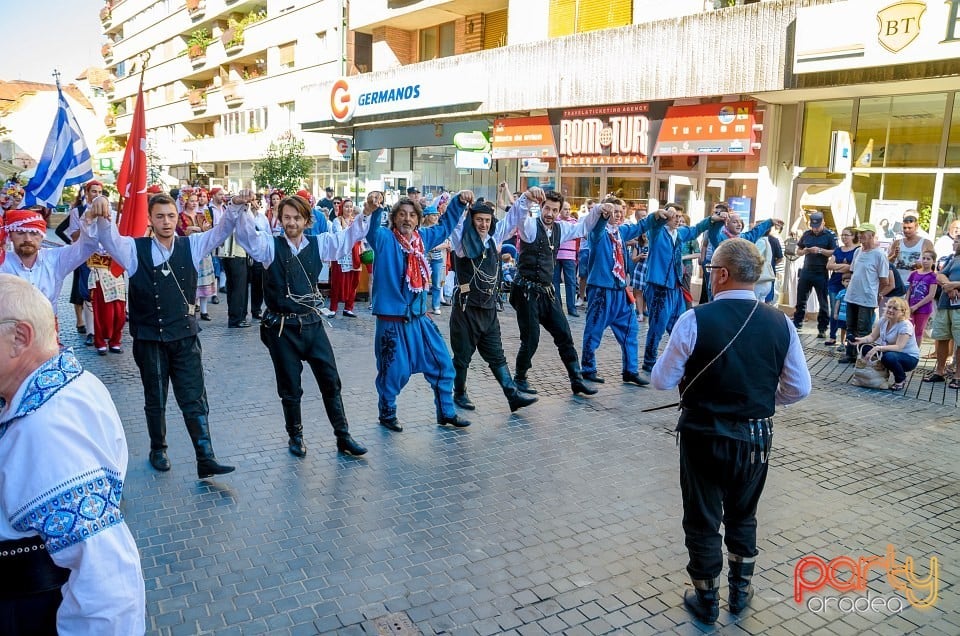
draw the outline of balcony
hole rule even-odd
[[[195,88],[190,91],[188,95],[188,101],[194,114],[199,114],[205,111],[207,107],[206,94],[206,90],[202,88]]]
[[[509,0],[486,0],[479,2],[472,0],[423,0],[412,3],[402,3],[408,5],[392,9],[393,0],[366,0],[362,2],[354,2],[350,4],[349,15],[350,28],[364,33],[372,33],[375,28],[389,26],[399,29],[411,31],[455,20],[459,16],[466,16],[480,12],[487,13],[508,9]]]
[[[235,81],[226,83],[223,85],[221,90],[225,104],[230,108],[235,108],[244,102],[244,81]]]
[[[196,22],[202,19],[206,13],[206,4],[204,0],[186,0],[186,7],[188,15],[193,22]]]

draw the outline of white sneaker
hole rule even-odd
[[[586,305],[586,301],[585,300],[581,298],[577,298],[576,302],[575,303],[575,307],[582,307]]]
[[[441,315],[441,310],[438,308],[434,308],[433,310],[433,314],[436,315]]]
[[[336,315],[336,313],[325,307],[320,309],[320,313],[325,317],[331,317]]]

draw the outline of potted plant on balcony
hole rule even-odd
[[[118,109],[116,104],[111,104],[108,108],[107,112],[104,118],[104,123],[108,129],[114,129],[116,126],[116,118],[118,113]]]
[[[112,2],[107,2],[101,9],[99,15],[102,23],[104,27],[108,27],[112,20]]]
[[[191,61],[196,62],[204,58],[207,47],[213,42],[213,38],[209,31],[205,29],[199,29],[192,32],[187,42],[187,54]]]
[[[238,81],[231,82],[223,83],[222,93],[225,103],[229,106],[235,106],[243,101],[242,86],[242,82]]]
[[[244,45],[244,34],[245,28],[266,18],[266,11],[263,10],[255,12],[251,12],[240,19],[232,18],[228,19],[228,28],[225,29],[221,37],[225,49],[228,54],[238,51]]]
[[[103,81],[101,86],[104,92],[108,97],[112,97],[114,93],[115,89],[115,85],[113,79],[108,78]]]
[[[204,0],[185,0],[185,5],[189,15],[192,19],[196,20],[203,16],[205,12],[205,4]]]
[[[206,109],[206,89],[201,87],[191,89],[188,95],[188,100],[194,111]]]

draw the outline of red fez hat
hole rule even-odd
[[[163,191],[160,185],[155,184],[150,186],[149,186],[146,191],[149,194],[158,194],[163,192]]]
[[[295,194],[298,196],[305,199],[309,200],[311,196],[309,192],[305,189],[301,189]]]
[[[88,192],[90,188],[94,186],[100,186],[101,190],[103,188],[103,184],[100,182],[96,180],[92,180],[84,184],[84,190]]]
[[[6,232],[34,232],[46,234],[46,223],[41,214],[37,211],[26,209],[7,210],[4,217],[5,227]]]

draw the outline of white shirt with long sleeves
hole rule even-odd
[[[128,460],[128,450],[122,423],[107,389],[96,377],[83,369],[71,353],[63,353],[46,362],[24,381],[5,408],[0,411],[0,540],[16,540],[40,535],[54,564],[70,570],[68,581],[61,588],[63,599],[57,613],[57,632],[62,635],[133,636],[145,632],[145,589],[137,547],[119,508]],[[52,385],[48,378],[55,375],[59,379]]]
[[[263,264],[264,269],[269,268],[275,257],[275,244],[273,236],[257,230],[255,219],[251,213],[245,212],[239,215],[236,227],[236,239],[254,260]],[[316,236],[318,253],[321,260],[326,262],[339,260],[343,255],[350,252],[354,244],[366,235],[369,224],[369,217],[359,214],[350,227],[339,233],[325,233]],[[309,245],[307,236],[301,235],[299,244],[295,245],[284,234],[283,238],[296,256]]]
[[[697,341],[698,329],[694,310],[687,311],[677,320],[664,353],[658,359],[650,375],[652,385],[658,390],[669,390],[678,386],[685,373],[685,365],[692,354]],[[790,343],[781,373],[779,385],[776,394],[776,405],[787,405],[797,402],[807,396],[811,390],[811,379],[801,344],[790,317],[784,314],[784,319],[788,324],[790,336]],[[725,299],[746,300],[756,301],[754,292],[747,290],[729,290],[717,293],[713,302]],[[742,333],[740,337],[749,337],[749,333]]]
[[[539,218],[531,217],[529,213],[530,201],[524,192],[516,201],[503,220],[497,223],[494,238],[498,245],[505,239],[510,237],[516,229],[522,241],[532,244],[536,239],[538,227],[542,222]],[[589,213],[575,223],[553,222],[551,229],[544,226],[549,236],[553,231],[560,230],[560,243],[584,237],[593,229],[600,215],[600,206],[594,206]]]
[[[128,273],[132,277],[138,269],[139,265],[135,240],[131,237],[121,236],[115,224],[108,220],[101,218],[97,222],[100,241],[106,250]],[[240,206],[229,206],[220,224],[209,231],[194,233],[186,237],[190,242],[193,265],[199,271],[201,260],[223,243],[233,231]],[[172,255],[175,248],[176,240],[169,251],[154,239],[151,250],[153,265],[157,266],[168,260]]]

